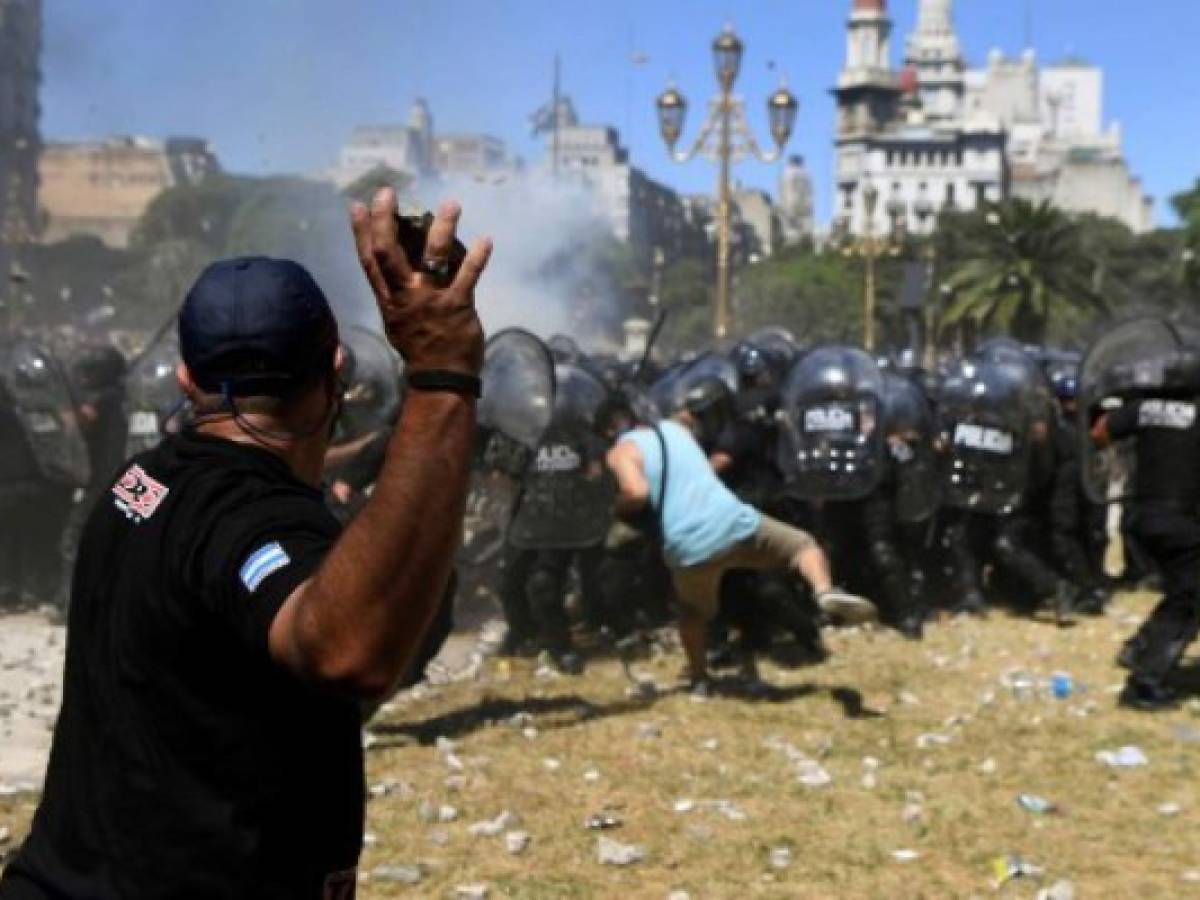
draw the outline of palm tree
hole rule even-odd
[[[970,325],[982,331],[1001,331],[1023,342],[1042,343],[1051,313],[1069,308],[1098,311],[1107,305],[1098,293],[1097,264],[1084,253],[1076,224],[1047,200],[1035,205],[1023,199],[1011,199],[995,206],[969,225],[972,258],[958,265],[946,282],[953,299],[941,318],[942,329]]]

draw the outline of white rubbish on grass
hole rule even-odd
[[[787,846],[778,846],[770,849],[769,860],[770,867],[777,870],[782,870],[787,868],[793,863],[793,852],[791,848]]]
[[[920,855],[918,851],[910,849],[899,849],[892,853],[893,858],[899,862],[908,862],[917,860]]]
[[[989,775],[996,773],[997,768],[997,764],[994,758],[989,757],[982,762],[979,767],[980,774]]]
[[[1075,900],[1076,894],[1074,885],[1071,881],[1063,879],[1057,882],[1049,888],[1043,889],[1036,894],[1036,900]]]
[[[1164,817],[1172,817],[1177,815],[1182,811],[1182,807],[1179,803],[1173,802],[1167,802],[1157,806],[1157,812]]]
[[[936,746],[944,746],[950,744],[952,740],[951,736],[938,733],[925,733],[918,736],[916,740],[916,744],[917,748],[923,750],[930,749]]]
[[[689,798],[684,798],[673,802],[673,810],[677,813],[687,813],[697,810],[705,810],[714,812],[732,821],[745,821],[748,817],[744,811],[730,800],[724,799],[702,800],[693,800]]]
[[[562,764],[560,760],[556,758],[544,758],[542,763],[545,770],[551,772],[556,772],[560,770],[562,766]]]
[[[635,864],[644,860],[646,856],[644,848],[631,844],[626,844],[604,836],[598,837],[597,854],[599,863],[604,865],[627,866]]]
[[[493,819],[474,823],[468,827],[469,834],[479,837],[495,837],[518,822],[517,816],[508,810],[504,810]]]
[[[1125,746],[1115,751],[1108,750],[1098,752],[1095,757],[1098,762],[1114,768],[1128,768],[1139,767],[1148,765],[1149,761],[1144,752],[1138,746]]]
[[[639,723],[637,732],[639,737],[643,739],[649,739],[661,737],[661,729],[657,724],[650,722]]]
[[[456,886],[454,896],[460,900],[485,900],[489,894],[489,889],[486,884],[479,883]]]
[[[506,851],[511,855],[519,855],[525,852],[531,841],[531,837],[528,832],[522,831],[510,831],[505,834],[504,838]]]
[[[374,868],[370,873],[371,879],[375,881],[414,885],[419,884],[424,878],[427,871],[425,866],[421,864],[415,865],[381,865]]]

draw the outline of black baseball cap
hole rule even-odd
[[[338,325],[325,295],[307,270],[295,261],[262,257],[244,257],[218,261],[205,268],[187,295],[178,320],[181,356],[202,390],[245,396],[254,395],[279,396],[332,366],[338,342]]]

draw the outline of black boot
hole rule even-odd
[[[906,638],[916,641],[923,639],[925,617],[923,611],[919,609],[910,609],[900,616],[896,624],[897,631]]]
[[[987,618],[987,604],[981,592],[973,589],[966,592],[953,610],[955,614],[975,616],[981,618]]]
[[[1119,697],[1119,706],[1126,708],[1150,712],[1176,708],[1179,704],[1175,692],[1162,683],[1131,675],[1127,681]]]
[[[1056,623],[1061,627],[1074,624],[1074,614],[1078,593],[1074,586],[1065,581],[1059,581],[1054,598],[1054,611]]]

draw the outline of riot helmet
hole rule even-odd
[[[781,399],[780,466],[796,491],[805,499],[850,500],[863,498],[877,487],[883,472],[884,440],[880,426],[883,380],[875,360],[862,350],[843,346],[824,346],[811,351],[797,361],[784,382]]]
[[[733,394],[726,382],[715,375],[703,375],[689,383],[681,399],[680,408],[691,416],[694,422],[694,429],[698,442],[707,449],[711,449],[731,422],[733,414]]]

